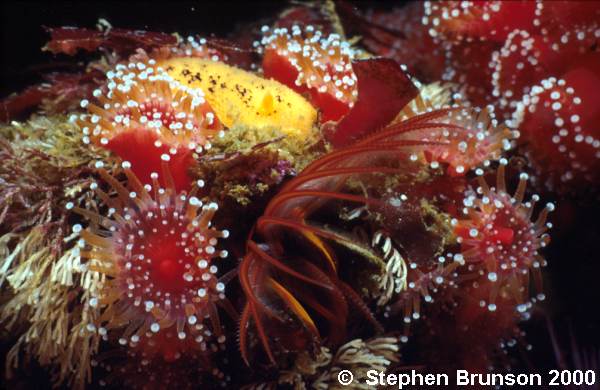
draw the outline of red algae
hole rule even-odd
[[[418,93],[417,89],[410,78],[394,60],[381,58],[354,61],[354,66],[358,82],[358,95],[357,102],[347,114],[333,128],[327,136],[335,148],[349,145],[383,128],[393,120],[403,107],[407,105]]]
[[[406,65],[408,72],[422,82],[431,82],[440,80],[444,70],[444,51],[442,46],[436,42],[422,23],[424,13],[423,4],[418,2],[410,2],[394,8],[385,10],[371,9],[365,11],[364,16],[347,2],[339,2],[337,8],[342,18],[342,22],[347,33],[356,33],[362,36],[361,42],[371,53],[396,60],[398,63]]]

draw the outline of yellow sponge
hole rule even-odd
[[[254,127],[274,127],[291,136],[305,138],[310,132],[317,118],[317,110],[303,97],[283,84],[273,80],[264,79],[250,72],[219,62],[196,58],[174,58],[157,62],[172,78],[191,88],[199,88],[203,90],[206,99],[212,107],[217,117],[225,126],[244,125]]]

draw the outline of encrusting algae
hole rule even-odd
[[[237,125],[227,130],[223,137],[214,140],[212,146],[199,160],[195,174],[207,181],[210,191],[209,195],[214,199],[220,199],[228,197],[243,205],[249,205],[252,199],[263,195],[280,184],[287,178],[302,170],[313,159],[324,152],[327,146],[320,140],[317,127],[313,127],[303,140],[299,140],[273,127],[254,127],[243,125]],[[248,170],[248,166],[252,166],[253,170]]]

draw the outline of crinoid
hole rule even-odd
[[[376,155],[389,159],[393,156],[406,163],[408,169],[417,167],[418,163],[410,161],[407,152],[410,142],[383,144],[365,144],[331,153],[309,165],[298,177],[286,184],[279,194],[272,199],[264,213],[257,221],[254,232],[247,242],[247,253],[240,266],[240,280],[248,301],[242,315],[240,334],[240,341],[244,359],[248,362],[248,327],[251,318],[271,362],[276,362],[270,346],[273,335],[265,329],[264,321],[275,320],[284,325],[298,321],[315,340],[321,336],[310,310],[330,323],[330,337],[337,342],[341,341],[349,313],[348,302],[355,304],[371,322],[377,323],[358,294],[338,277],[339,264],[334,252],[326,241],[343,242],[350,246],[354,244],[348,238],[327,228],[308,221],[312,214],[330,201],[350,202],[367,205],[377,200],[344,192],[343,187],[352,178],[379,173],[387,174],[400,173],[402,169],[375,165]],[[292,250],[293,246],[309,247],[302,250]],[[293,312],[293,318],[286,316],[285,311]],[[257,243],[260,238],[263,242]]]
[[[152,185],[143,185],[132,171],[129,162],[122,162],[122,173],[127,179],[126,186],[105,170],[100,162],[95,165],[102,180],[93,186],[106,208],[106,215],[100,215],[69,203],[67,207],[87,218],[91,225],[85,230],[79,224],[72,227],[84,241],[81,256],[87,260],[87,267],[101,275],[97,295],[89,304],[99,310],[98,321],[88,324],[88,330],[106,335],[110,332],[118,333],[120,345],[135,344],[150,345],[161,350],[155,344],[167,339],[154,336],[160,332],[166,332],[180,339],[193,339],[200,349],[209,348],[211,341],[209,335],[224,337],[217,307],[222,307],[235,316],[235,312],[224,294],[228,276],[218,277],[218,259],[228,256],[227,251],[217,249],[218,238],[226,238],[230,233],[226,230],[220,231],[211,226],[211,219],[218,208],[215,203],[204,204],[194,194],[203,184],[200,180],[189,194],[176,192],[166,160],[162,162],[165,187],[160,185],[157,173],[152,173]],[[162,343],[164,356],[175,354],[169,343]],[[212,330],[205,326],[204,318],[209,318]]]
[[[528,175],[521,173],[518,186],[514,194],[509,194],[505,182],[505,159],[501,159],[497,172],[495,187],[490,187],[482,175],[477,178],[479,186],[474,193],[468,194],[464,200],[463,219],[453,221],[465,261],[487,277],[496,286],[490,290],[490,301],[488,306],[492,311],[494,300],[501,288],[508,288],[512,296],[521,303],[528,297],[530,275],[532,275],[538,291],[541,291],[542,280],[540,270],[546,263],[539,251],[549,243],[549,237],[546,233],[551,224],[546,222],[548,213],[554,209],[554,205],[549,202],[540,213],[534,223],[531,219],[539,196],[533,195],[531,201],[524,202],[525,192]]]
[[[316,212],[340,203],[348,203],[369,208],[381,204],[381,196],[372,184],[375,177],[397,175],[408,184],[428,168],[417,155],[422,149],[434,144],[441,148],[450,144],[446,141],[431,142],[420,140],[420,132],[436,129],[459,127],[451,123],[445,124],[443,118],[448,118],[447,113],[432,111],[394,124],[351,145],[331,152],[310,164],[295,178],[286,184],[270,202],[258,221],[246,244],[247,252],[240,266],[240,280],[248,300],[242,315],[240,330],[240,341],[243,358],[248,362],[248,329],[252,320],[269,359],[276,362],[271,346],[275,341],[287,348],[304,348],[307,340],[300,335],[309,335],[313,341],[321,338],[320,326],[324,322],[329,325],[328,338],[333,344],[342,340],[349,317],[349,304],[355,305],[366,318],[376,324],[375,319],[357,292],[340,277],[340,270],[348,266],[337,257],[335,248],[341,246],[355,249],[356,254],[363,251],[355,241],[328,225],[319,224],[315,219]],[[300,328],[301,332],[289,333],[285,336],[272,331],[282,326]],[[358,181],[370,191],[369,195],[352,193],[351,188]],[[275,321],[279,326],[266,328]],[[409,139],[412,133],[417,140]]]

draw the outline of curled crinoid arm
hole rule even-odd
[[[547,216],[554,208],[553,203],[548,203],[539,214],[535,221],[531,220],[539,196],[533,195],[530,201],[524,201],[528,175],[524,173],[520,175],[518,187],[513,194],[508,192],[505,181],[505,170],[506,160],[502,159],[498,168],[495,187],[490,187],[482,175],[478,177],[479,186],[474,194],[469,194],[464,198],[463,218],[453,221],[464,258],[471,270],[481,273],[495,285],[490,294],[491,304],[501,289],[507,289],[518,302],[522,302],[528,298],[530,274],[533,278],[538,292],[542,289],[541,268],[547,264],[540,251],[549,243],[549,236],[546,232],[552,225],[546,222]]]
[[[305,177],[300,177],[272,200],[264,214],[257,222],[256,231],[265,244],[257,244],[254,238],[248,241],[246,254],[240,268],[240,280],[248,301],[242,317],[240,333],[240,342],[244,358],[248,361],[247,340],[248,327],[251,320],[271,361],[275,361],[266,327],[267,322],[281,318],[282,305],[314,338],[319,339],[321,335],[312,318],[316,315],[326,320],[330,326],[329,337],[334,340],[339,339],[346,324],[349,304],[356,306],[369,320],[374,319],[358,295],[337,277],[338,264],[333,251],[327,241],[340,242],[343,237],[324,228],[307,222],[308,215],[327,200],[334,199],[365,204],[370,202],[362,196],[344,193],[338,190],[347,178],[340,175],[371,172],[368,167],[322,169],[317,173],[309,166]],[[303,251],[305,257],[292,256],[286,249],[281,234],[290,234],[300,239],[309,248]],[[395,170],[381,167],[382,172],[391,172]],[[314,260],[310,260],[309,253],[313,253]]]
[[[393,295],[401,292],[407,288],[407,266],[405,261],[401,254],[395,247],[391,238],[378,230],[373,236],[371,244],[374,247],[378,247],[382,250],[384,259],[386,263],[385,269],[379,280],[379,286],[382,291],[377,303],[380,306],[384,305],[391,299]]]
[[[177,190],[189,190],[192,183],[187,171],[194,162],[193,153],[200,153],[205,149],[210,148],[210,139],[222,134],[222,126],[209,105],[205,100],[203,90],[184,87],[173,79],[151,59],[146,62],[133,62],[126,65],[121,64],[107,74],[108,81],[104,91],[100,89],[94,90],[94,101],[83,100],[80,106],[89,112],[74,118],[83,132],[83,142],[97,145],[113,152],[123,160],[131,162],[134,171],[143,184],[151,184],[150,173],[159,171],[164,155],[168,156],[168,162]]]
[[[130,162],[122,162],[122,173],[127,179],[127,184],[123,184],[103,169],[103,164],[99,161],[96,165],[101,181],[93,185],[98,197],[104,202],[106,212],[101,215],[78,207],[70,203],[66,206],[90,220],[90,226],[85,230],[79,224],[73,227],[85,243],[80,255],[87,260],[87,267],[101,274],[99,294],[89,302],[101,311],[97,323],[90,323],[90,329],[103,333],[114,332],[119,334],[121,344],[138,343],[143,338],[151,338],[162,331],[174,332],[179,339],[194,339],[202,349],[209,345],[203,334],[205,317],[209,319],[212,332],[218,336],[223,335],[217,308],[222,307],[229,311],[231,306],[225,297],[225,283],[217,276],[219,259],[228,256],[227,251],[217,249],[218,240],[229,236],[228,230],[218,230],[211,225],[211,220],[218,208],[216,203],[205,204],[194,195],[203,182],[199,181],[189,194],[176,192],[167,163],[163,163],[162,172],[166,186],[160,185],[158,172],[151,174],[152,184],[142,184],[132,171]]]

